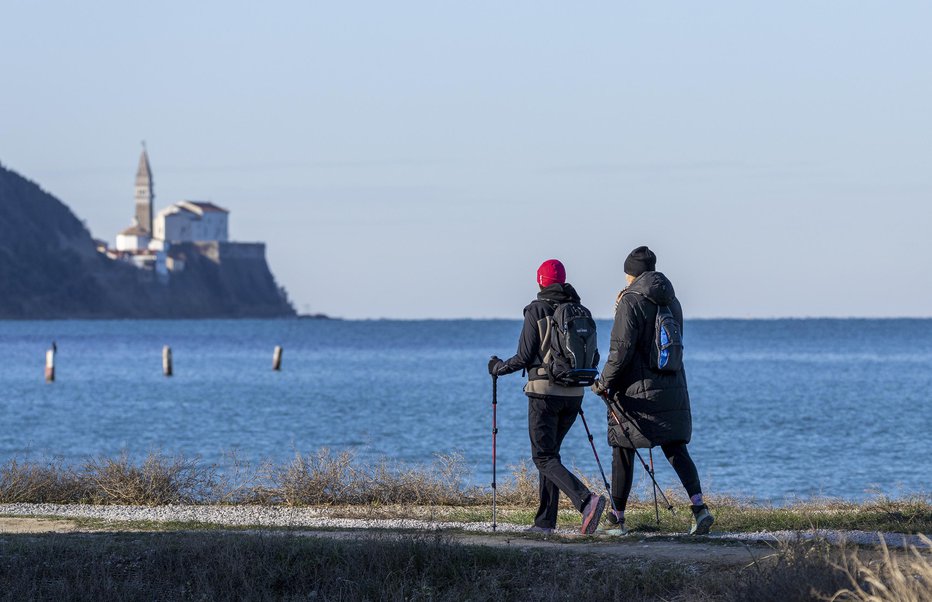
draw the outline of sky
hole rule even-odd
[[[584,302],[597,316],[610,317],[628,251],[645,243],[659,255],[658,268],[672,279],[687,317],[931,316],[932,207],[932,4],[924,1],[638,2],[150,2],[0,1],[0,163],[31,179],[69,205],[96,237],[112,241],[133,217],[133,183],[142,139],[148,144],[158,209],[183,199],[210,200],[230,210],[230,232],[235,241],[265,241],[271,268],[300,311],[350,318],[516,318],[536,293],[535,270],[544,259],[560,258]]]

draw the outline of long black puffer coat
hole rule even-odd
[[[611,337],[610,353],[602,372],[601,381],[622,411],[618,413],[622,423],[619,427],[609,411],[608,441],[611,446],[645,448],[675,442],[689,443],[692,430],[691,414],[685,369],[670,374],[653,371],[650,366],[651,349],[655,335],[655,322],[659,305],[668,305],[682,330],[683,318],[681,305],[677,299],[671,282],[661,272],[645,272],[631,283],[623,293],[616,310]]]

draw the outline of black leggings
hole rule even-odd
[[[616,447],[613,450],[612,477],[612,495],[616,510],[624,511],[632,486],[635,449]],[[685,443],[669,443],[661,447],[664,455],[673,467],[686,491],[689,497],[701,493],[701,486],[696,467],[689,454]],[[642,456],[646,455],[647,451],[643,450]]]

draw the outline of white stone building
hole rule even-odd
[[[229,238],[228,227],[229,211],[208,202],[188,201],[182,201],[160,211],[156,216],[155,223],[154,238],[165,243],[180,242],[205,242],[210,241],[227,242]]]
[[[137,224],[135,224],[118,234],[116,238],[116,250],[120,252],[136,252],[143,251],[148,249],[151,241],[150,233],[146,231]]]

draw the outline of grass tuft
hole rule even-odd
[[[857,550],[845,555],[842,563],[833,565],[847,578],[847,587],[840,589],[831,597],[831,601],[856,602],[880,602],[884,601],[911,602],[920,602],[932,600],[932,558],[914,546],[909,546],[907,556],[903,558],[891,552],[885,541],[881,537],[882,556],[879,561],[863,560]],[[919,535],[927,549],[932,548],[932,539],[925,535]]]

